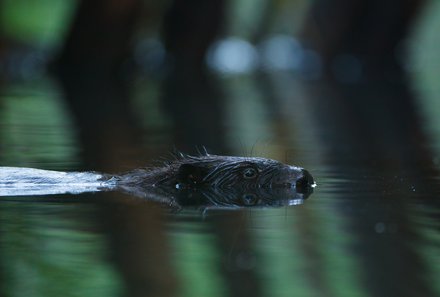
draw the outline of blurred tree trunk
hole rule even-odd
[[[164,40],[168,56],[168,73],[163,86],[163,103],[165,108],[174,119],[175,143],[177,148],[190,152],[194,152],[197,145],[205,145],[211,151],[225,153],[226,149],[224,134],[222,96],[218,83],[209,75],[206,63],[206,57],[209,47],[221,33],[224,19],[225,1],[221,0],[210,1],[196,0],[187,1],[181,0],[175,0],[165,17],[164,24]]]
[[[65,43],[59,59],[60,66],[65,69],[80,71],[91,71],[87,74],[91,76],[114,75],[119,76],[122,65],[131,51],[131,42],[141,5],[141,0],[82,0],[80,3],[69,34]]]
[[[100,170],[120,170],[128,167],[139,166],[139,157],[141,153],[141,141],[142,137],[130,107],[130,95],[124,80],[123,66],[130,51],[132,38],[140,5],[140,0],[121,1],[117,0],[85,0],[80,3],[69,34],[60,55],[57,65],[57,72],[66,94],[66,98],[77,124],[81,141],[84,148],[83,152],[87,167]]]

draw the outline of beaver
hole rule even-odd
[[[147,168],[143,168],[119,174],[107,174],[91,172],[62,172],[29,168],[0,167],[0,196],[20,196],[91,192],[102,191],[121,191],[139,197],[179,207],[184,206],[207,206],[228,207],[271,206],[297,204],[301,202],[310,195],[315,184],[314,179],[308,171],[300,167],[288,165],[271,159],[252,157],[241,157],[213,155],[206,153],[195,156],[178,153],[173,160],[167,161],[160,166]]]
[[[308,171],[300,167],[287,165],[275,160],[256,157],[242,157],[213,155],[206,153],[195,156],[188,155],[181,153],[177,154],[175,160],[166,162],[163,166],[153,168],[139,169],[119,175],[108,175],[103,178],[114,182],[117,189],[139,196],[159,191],[168,196],[172,196],[179,205],[199,205],[206,204],[218,206],[273,206],[299,203],[309,196],[316,185],[312,176]]]

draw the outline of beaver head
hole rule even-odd
[[[174,197],[180,205],[210,205],[234,207],[239,206],[276,206],[298,204],[310,195],[314,186],[314,181],[311,175],[303,168],[284,164],[271,159],[251,157],[241,157],[210,155],[192,156],[180,154],[176,159],[165,163],[164,166],[147,169],[139,169],[113,178],[120,189],[142,197],[146,193],[153,193],[157,196],[163,196]]]
[[[200,157],[186,157],[182,164],[178,167],[177,178],[174,182],[180,193],[177,198],[180,205],[200,205],[222,207],[232,207],[279,206],[295,204],[299,204],[311,194],[314,183],[312,176],[303,168],[287,165],[277,161],[263,158],[237,157],[207,155]]]
[[[204,156],[187,156],[179,161],[178,168],[175,177],[168,180],[163,181],[167,183],[174,181],[176,188],[204,188],[208,187],[226,189],[241,189],[245,190],[250,189],[295,189],[297,192],[306,191],[314,185],[314,181],[309,172],[302,168],[284,164],[275,160],[263,158],[249,157],[235,157],[227,156],[208,155]]]

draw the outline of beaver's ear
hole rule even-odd
[[[195,164],[183,164],[179,167],[178,172],[178,182],[182,184],[184,184],[188,186],[195,186],[200,184],[203,182],[204,178],[208,173],[209,170],[203,166],[199,166],[196,162]]]

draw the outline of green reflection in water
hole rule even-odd
[[[420,249],[420,253],[424,262],[424,266],[427,267],[427,273],[421,277],[428,278],[428,281],[437,297],[440,296],[440,283],[438,279],[440,275],[440,232],[439,233],[440,224],[437,218],[439,217],[439,211],[436,209],[431,209],[424,207],[414,205],[411,219],[418,228],[417,229],[421,238],[420,241],[423,243]]]
[[[357,258],[354,257],[351,247],[356,240],[356,235],[347,230],[348,222],[341,211],[340,201],[333,194],[327,193],[320,196],[316,195],[305,208],[297,217],[302,218],[301,214],[307,218],[302,222],[297,222],[297,224],[305,223],[311,228],[316,240],[313,244],[317,246],[323,261],[323,265],[322,269],[329,287],[334,296],[363,297],[366,295],[361,282],[361,274],[362,268]],[[314,267],[318,270],[322,267]]]
[[[120,282],[110,263],[107,262],[106,240],[102,235],[88,231],[91,223],[86,221],[89,209],[82,207],[79,214],[77,206],[45,203],[36,203],[32,204],[21,202],[17,203],[1,201],[0,208],[1,219],[0,226],[0,260],[3,270],[4,289],[7,296],[107,296],[118,296],[120,291]]]
[[[220,261],[213,245],[213,239],[211,235],[203,230],[198,230],[194,232],[194,227],[200,227],[198,222],[179,222],[179,231],[170,233],[170,238],[174,251],[173,256],[176,269],[180,282],[181,289],[179,295],[188,297],[197,296],[209,296],[213,297],[220,296],[227,296],[220,274]],[[182,232],[182,230],[193,230],[190,232]]]
[[[254,219],[252,225],[254,226],[257,240],[256,247],[259,251],[261,262],[261,266],[265,268],[262,272],[263,276],[266,281],[265,288],[267,296],[313,296],[313,292],[303,277],[305,277],[301,267],[304,263],[304,260],[299,249],[295,246],[290,244],[292,240],[300,239],[294,231],[287,227],[292,221],[290,215],[289,217],[284,209],[269,211],[266,215],[257,216],[253,216]]]
[[[329,204],[321,200],[321,205],[313,205],[313,201],[307,201],[308,205],[287,209],[269,210],[265,215],[253,216],[253,220],[257,241],[256,245],[261,255],[264,276],[267,281],[266,286],[266,296],[357,296],[361,297],[366,296],[362,292],[359,280],[359,266],[349,256],[348,245],[352,239],[343,229],[344,223],[344,218],[330,209]]]

